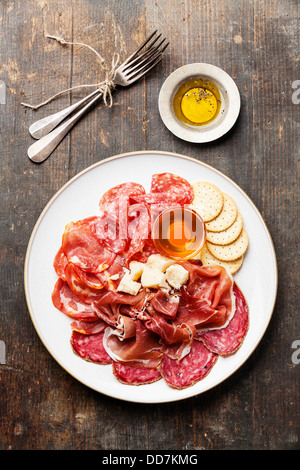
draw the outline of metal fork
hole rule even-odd
[[[49,132],[28,148],[28,157],[33,161],[38,163],[42,162],[49,156],[70,130],[78,121],[86,113],[101,99],[102,93],[96,90],[85,98],[64,110],[49,117],[35,123],[36,129],[39,127],[40,132]],[[132,54],[116,69],[113,80],[114,85],[118,85],[124,87],[130,86],[142,77],[161,61],[163,57],[162,55],[169,43],[165,43],[166,39],[160,40],[161,34],[157,36],[157,29],[142,43],[136,51]],[[74,115],[59,126],[55,128],[59,123],[83,104],[87,100],[91,100]],[[52,125],[53,130],[49,131]],[[147,44],[147,47],[143,50]]]

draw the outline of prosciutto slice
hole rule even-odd
[[[118,362],[128,364],[132,366],[138,364],[139,367],[153,368],[158,366],[162,358],[162,353],[160,350],[159,337],[147,329],[140,320],[135,320],[120,314],[115,329],[109,327],[105,329],[104,338],[104,348],[112,359]]]
[[[235,310],[235,301],[233,293],[233,279],[226,269],[220,266],[199,266],[195,264],[186,262],[181,263],[189,272],[189,281],[187,285],[182,288],[182,293],[180,305],[176,321],[177,323],[187,322],[193,324],[197,330],[205,328],[217,328],[226,324],[232,316]]]
[[[196,339],[203,341],[203,342],[209,350],[222,356],[228,356],[234,354],[241,346],[247,332],[249,324],[249,315],[248,306],[244,297],[241,291],[235,283],[233,290],[236,300],[235,304],[236,306],[234,315],[227,326],[218,330],[212,330],[200,332],[196,335]]]

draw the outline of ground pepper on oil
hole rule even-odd
[[[190,80],[181,85],[174,96],[174,102],[173,102],[175,114],[180,121],[191,126],[202,126],[207,124],[214,120],[219,113],[221,105],[221,98],[220,93],[215,84],[205,79],[199,78]]]

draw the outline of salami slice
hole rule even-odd
[[[167,203],[171,205],[177,204],[182,205],[189,204],[192,202],[194,195],[192,187],[190,183],[182,177],[167,172],[165,173],[154,174],[152,178],[150,194],[140,195],[134,198],[139,202],[146,202],[149,204],[160,204]]]
[[[56,283],[54,289],[52,293],[52,301],[54,306],[69,317],[76,320],[93,321],[97,320],[99,318],[96,310],[93,304],[89,304],[80,299],[70,288],[66,282],[59,278]]]
[[[201,332],[196,334],[196,339],[203,341],[203,342],[209,350],[222,356],[227,356],[236,352],[240,347],[244,339],[248,329],[249,317],[248,305],[242,293],[236,284],[234,284],[233,290],[235,297],[235,314],[227,326],[221,329]]]
[[[126,182],[113,187],[106,192],[101,198],[99,204],[100,211],[105,214],[107,214],[119,220],[122,216],[120,217],[121,206],[125,206],[128,205],[130,197],[137,195],[145,194],[145,190],[143,186],[137,183],[131,182]]]
[[[148,240],[151,228],[150,223],[150,218],[149,214],[148,209],[145,204],[135,204],[129,207],[128,214],[128,218],[129,222],[128,227],[128,235],[130,240],[128,250],[126,256],[127,260],[130,260],[135,253],[142,251],[142,250],[147,239]]]
[[[216,362],[218,355],[208,350],[202,342],[194,340],[190,353],[181,360],[174,360],[165,355],[160,365],[160,369],[163,377],[170,386],[174,388],[181,389],[189,387],[201,380],[208,374]]]
[[[95,334],[90,335],[82,334],[73,330],[70,342],[74,352],[79,356],[87,361],[92,362],[103,365],[112,363],[110,356],[106,352],[103,346],[103,337],[104,333],[102,332]]]
[[[91,224],[91,228],[96,237],[100,243],[111,251],[116,254],[122,254],[125,250],[128,242],[127,237],[127,233],[123,229],[120,234],[119,221],[115,218],[104,213],[102,216],[96,218],[96,220]]]
[[[121,382],[125,384],[132,385],[143,385],[155,382],[161,379],[161,375],[160,371],[156,368],[138,368],[123,364],[113,361],[113,372],[117,379]]]
[[[152,176],[151,189],[151,193],[164,193],[169,195],[172,200],[176,199],[177,202],[181,204],[188,204],[192,202],[194,196],[192,187],[188,181],[181,177],[177,175],[170,173],[161,173],[159,174],[155,174]]]

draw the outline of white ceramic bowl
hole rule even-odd
[[[209,142],[218,139],[230,130],[236,121],[240,110],[240,96],[238,88],[232,78],[223,70],[213,65],[205,63],[191,63],[183,66],[177,69],[167,78],[162,87],[159,95],[158,104],[161,117],[165,125],[173,134],[182,139],[190,142],[201,143]],[[173,106],[174,97],[176,92],[181,85],[188,80],[195,78],[200,78],[208,80],[216,85],[221,95],[221,108],[216,119],[205,125],[201,126],[190,126],[182,122],[176,117]]]

